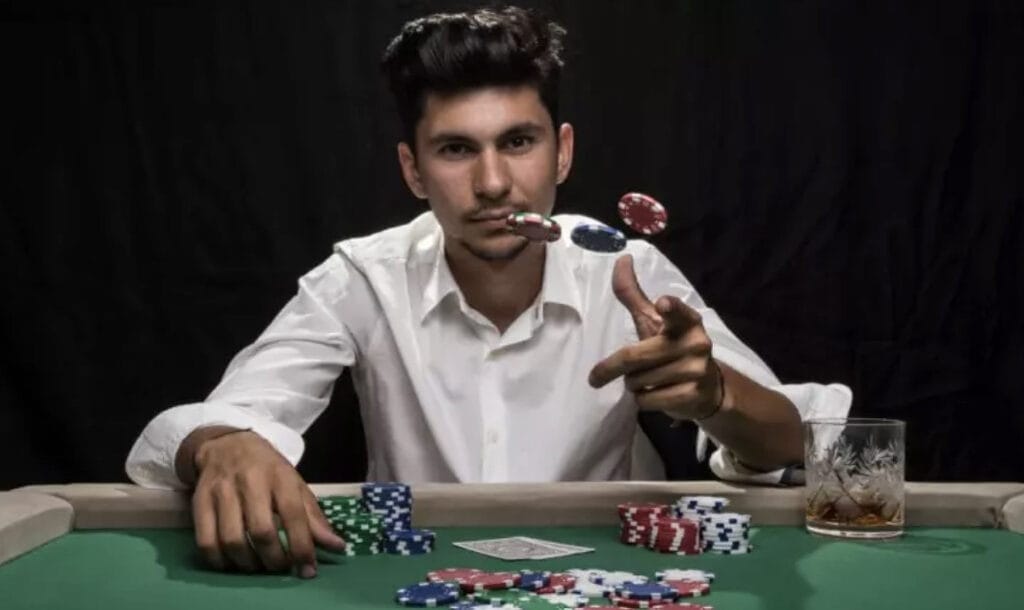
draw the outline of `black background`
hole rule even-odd
[[[652,241],[670,256],[736,332],[765,358],[784,381],[840,381],[854,388],[854,413],[908,419],[908,478],[950,480],[1024,479],[1024,391],[1022,155],[1024,136],[1024,14],[1017,3],[950,1],[933,3],[652,1],[525,2],[545,8],[569,30],[562,117],[577,127],[576,167],[559,196],[560,211],[579,211],[617,224],[613,203],[623,191],[644,190],[669,205],[670,228]],[[406,19],[467,3],[335,0],[294,2],[4,3],[0,31],[3,168],[0,215],[0,488],[45,482],[125,480],[122,461],[143,425],[163,407],[201,400],[215,385],[232,355],[256,336],[294,292],[296,278],[328,255],[332,242],[405,222],[422,209],[400,182],[395,155],[398,126],[376,69],[380,52]],[[359,480],[365,464],[358,413],[346,375],[328,411],[313,427],[301,471],[311,481]],[[705,472],[677,466],[674,476],[703,476]]]

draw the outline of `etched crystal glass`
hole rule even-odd
[[[805,525],[811,533],[836,537],[859,538],[890,538],[902,535],[905,521],[905,422],[892,419],[850,418],[809,420],[804,423],[804,439],[806,478],[805,499]]]

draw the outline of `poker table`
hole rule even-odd
[[[423,580],[426,571],[448,567],[472,567],[488,570],[598,568],[652,575],[664,568],[698,568],[717,574],[709,595],[690,600],[722,610],[899,608],[1021,610],[1024,599],[1024,483],[907,484],[908,533],[891,541],[834,540],[809,535],[802,527],[802,489],[744,486],[713,482],[582,482],[549,484],[414,484],[414,526],[434,528],[439,539],[434,553],[416,556],[381,555],[353,557],[321,556],[319,577],[308,581],[285,575],[253,575],[211,572],[202,567],[194,550],[187,495],[176,492],[143,489],[127,484],[81,484],[26,487],[0,493],[0,609],[103,609],[107,608],[217,610],[233,608],[288,610],[398,608],[393,599],[396,588]],[[730,498],[730,510],[752,514],[754,552],[744,555],[672,555],[619,544],[617,505],[625,501],[672,503],[680,495],[714,495]],[[595,548],[594,552],[555,559],[510,562],[486,557],[451,545],[454,541],[523,535]],[[359,485],[312,485],[316,495],[359,495]]]

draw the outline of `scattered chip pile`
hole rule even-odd
[[[621,608],[659,608],[663,610],[714,610],[711,606],[688,603],[684,599],[708,594],[714,574],[697,570],[668,569],[656,573],[656,583],[643,575],[630,572],[598,569],[576,569],[561,573],[545,571],[487,572],[473,568],[448,568],[427,572],[426,581],[400,588],[394,598],[399,605],[414,607],[446,607],[452,610],[486,610],[497,608],[508,610],[562,610],[566,608],[607,609],[599,600],[606,600]]]

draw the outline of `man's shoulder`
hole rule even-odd
[[[425,212],[408,223],[391,227],[369,235],[350,238],[336,242],[333,246],[334,253],[347,259],[358,267],[371,267],[379,264],[396,262],[403,263],[429,257],[440,244],[441,236],[440,228],[432,212]]]

